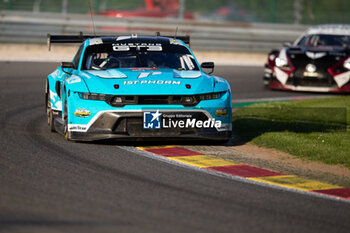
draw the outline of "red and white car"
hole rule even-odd
[[[264,85],[271,89],[276,89],[298,91],[331,92],[350,92],[350,25],[322,25],[311,27],[305,32],[292,44],[287,44],[282,50],[272,50],[268,55],[268,60],[265,66],[264,77]]]

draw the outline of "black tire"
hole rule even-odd
[[[65,97],[64,106],[64,111],[63,115],[64,125],[64,132],[65,138],[68,142],[71,138],[70,133],[69,134],[68,127],[68,113],[67,100],[67,96]]]
[[[51,132],[55,132],[54,122],[53,113],[51,106],[50,95],[50,91],[48,88],[46,95],[46,112],[48,125]]]
[[[271,79],[265,80],[263,77],[263,81],[264,89],[270,89],[269,86],[271,83]],[[267,83],[264,81],[269,81]]]

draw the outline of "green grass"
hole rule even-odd
[[[349,129],[350,121],[350,96],[339,97],[289,102],[281,102],[257,104],[242,108],[234,112],[233,117],[233,129],[235,133],[241,136],[244,140],[249,141],[257,145],[280,150],[302,158],[319,161],[329,164],[340,164],[350,168],[350,133]]]

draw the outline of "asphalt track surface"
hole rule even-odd
[[[25,63],[0,63],[0,110],[0,232],[350,232],[350,203],[322,198],[242,182],[201,172],[191,169],[177,166],[143,156],[130,150],[131,146],[115,143],[80,143],[68,142],[60,135],[48,131],[44,110],[44,100],[45,76],[54,69],[55,64]],[[249,92],[257,94],[253,97],[283,95],[293,95],[293,93],[267,92],[254,82],[261,79],[261,68],[247,67],[220,67],[216,70],[225,77],[232,76],[231,83],[239,85],[250,82],[253,86]],[[245,93],[242,89],[239,93]]]

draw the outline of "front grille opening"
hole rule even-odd
[[[172,128],[150,129],[143,129],[143,117],[120,117],[115,123],[111,131],[115,134],[123,134],[135,137],[146,137],[150,136],[155,137],[157,136],[162,137],[169,137],[173,136],[188,135],[195,134],[199,130],[195,128]],[[193,114],[199,119],[207,119],[206,115],[205,116],[202,112]]]
[[[125,96],[125,100],[128,101],[132,101],[136,98],[133,96]]]
[[[180,101],[181,100],[181,96],[173,96],[173,100],[176,101]]]
[[[138,104],[156,104],[169,104],[169,96],[164,95],[162,96],[139,96]]]
[[[287,81],[287,85],[301,86],[316,87],[335,87],[336,85],[335,81],[333,79],[329,78],[324,79],[312,78],[299,78],[293,77],[295,78],[291,78]]]
[[[126,105],[175,105],[192,106],[196,106],[200,101],[199,97],[197,96],[192,96],[172,95],[142,95],[138,96],[115,96],[105,101],[112,106],[117,107],[122,107]]]

